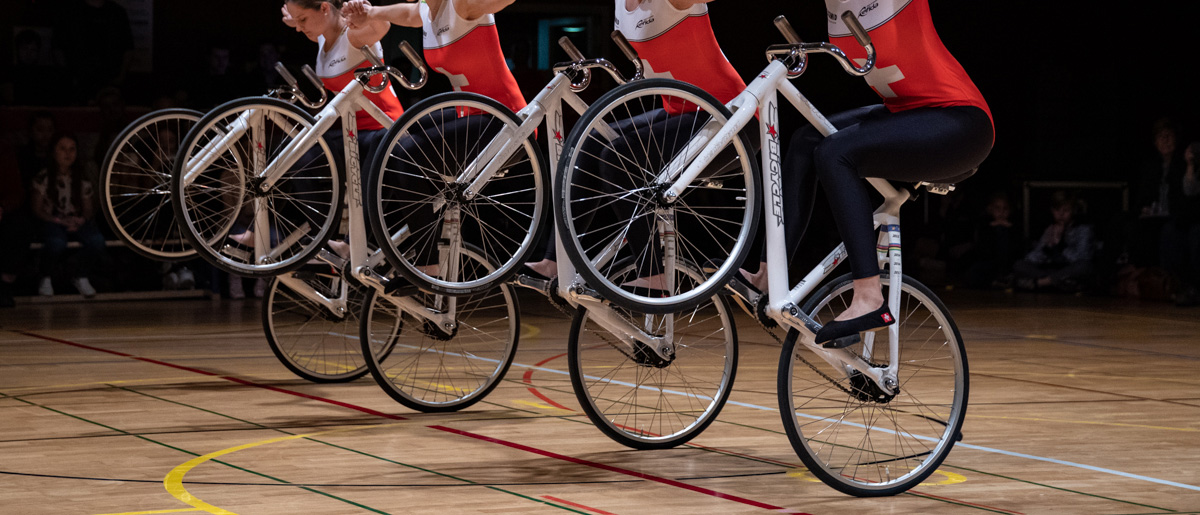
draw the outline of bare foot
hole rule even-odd
[[[340,240],[329,240],[327,243],[330,248],[340,257],[345,260],[350,259],[350,248],[348,243]]]
[[[428,276],[433,277],[438,277],[440,270],[440,266],[437,264],[430,265],[420,266],[415,267],[418,271]]]
[[[757,272],[753,273],[748,272],[744,269],[739,269],[739,273],[741,273],[744,280],[753,286],[761,292],[766,292],[769,285],[767,271],[767,267],[765,262],[760,262],[760,266]]]
[[[557,266],[556,261],[548,259],[544,259],[538,262],[528,262],[524,263],[529,269],[547,278],[552,279],[557,276]]]
[[[228,238],[242,245],[252,246],[254,242],[254,233],[252,230],[248,230],[242,233],[228,236],[230,237]]]

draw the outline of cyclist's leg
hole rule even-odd
[[[937,180],[959,175],[981,163],[991,149],[992,129],[990,120],[982,110],[974,107],[925,108],[893,113],[879,106],[870,109],[860,122],[846,127],[818,143],[813,154],[815,168],[834,213],[839,233],[846,242],[853,278],[876,277],[879,271],[875,249],[876,243],[868,186],[861,178],[874,177],[905,181]]]

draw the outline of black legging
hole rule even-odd
[[[873,218],[874,209],[865,177],[873,177],[909,182],[942,180],[958,176],[978,166],[991,151],[993,139],[991,120],[982,109],[972,106],[916,109],[893,113],[881,104],[842,112],[828,119],[839,131],[825,138],[812,125],[797,131],[785,152],[783,180],[787,249],[794,252],[803,235],[811,215],[816,189],[813,181],[820,179],[834,215],[839,233],[846,245],[853,277],[858,280],[879,274]]]
[[[476,156],[469,151],[481,149],[504,125],[496,123],[487,123],[494,119],[484,116],[457,117],[451,108],[442,111],[431,113],[410,126],[408,136],[401,139],[390,149],[391,157],[386,167],[402,172],[391,174],[391,188],[387,188],[389,200],[415,202],[435,194],[442,185],[435,185],[429,174],[457,175],[468,161]],[[409,246],[418,246],[413,265],[424,266],[438,263],[437,240],[440,236],[440,213],[434,211],[432,203],[424,203],[419,207],[407,213],[395,213],[405,221],[400,223],[390,219],[384,221],[390,226],[407,224],[420,234],[410,239]]]

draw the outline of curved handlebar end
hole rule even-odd
[[[583,61],[584,59],[583,55],[568,37],[562,36],[558,41],[560,45],[573,61]]]
[[[859,44],[864,47],[872,46],[871,40],[869,35],[856,16],[851,11],[847,10],[841,16],[842,20],[852,33]]]
[[[293,87],[297,87],[297,81],[282,62],[277,62],[275,66],[276,71],[285,82]]]
[[[803,42],[788,21],[784,15],[779,15],[773,20],[776,27],[790,44],[797,44]]]

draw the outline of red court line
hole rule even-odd
[[[543,394],[533,385],[532,378],[535,368],[528,368],[523,375],[523,382],[529,385],[528,389],[531,394],[554,407],[568,411],[575,411],[551,399],[547,396]],[[534,364],[534,367],[540,367],[549,362],[560,358],[566,355],[566,353],[552,356]]]
[[[601,510],[555,497],[548,495],[543,495],[542,498],[549,500],[553,502],[562,504],[602,515],[617,515],[607,511]]]
[[[428,428],[500,445],[542,456],[641,479],[679,488],[764,509],[779,511],[786,510],[781,507],[692,485],[678,481],[560,454],[524,445],[438,425],[428,426]],[[226,376],[203,370],[140,357],[129,354],[91,346],[27,332],[19,333],[31,337],[161,365],[219,378],[236,383],[300,397],[311,400],[327,403],[394,420],[405,420],[405,418],[338,401],[253,382],[234,377]],[[803,512],[784,512],[796,515],[810,515]]]
[[[426,427],[500,445],[554,459],[638,478],[684,489],[718,498],[732,501],[763,509],[776,510],[784,510],[785,508],[715,491],[674,480],[600,463],[564,455],[511,442],[448,427],[435,425]]]

